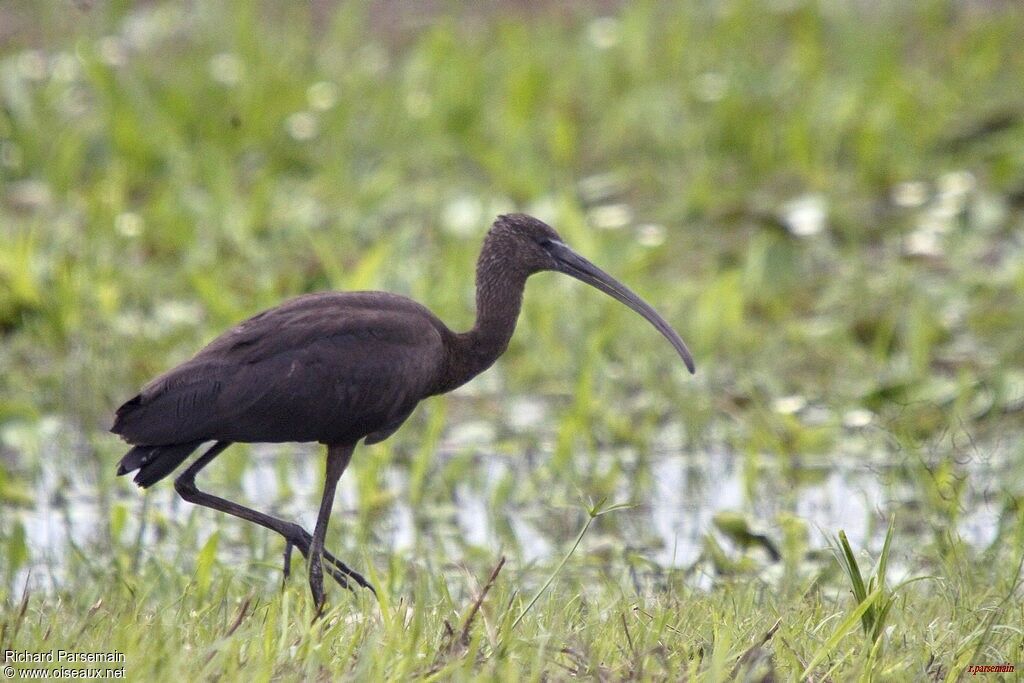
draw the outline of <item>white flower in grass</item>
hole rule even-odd
[[[921,206],[927,201],[928,195],[928,188],[927,184],[921,181],[909,181],[900,183],[893,188],[891,195],[892,202],[897,206],[904,208],[915,208]]]
[[[124,40],[117,36],[109,35],[111,36],[105,36],[97,41],[97,50],[100,60],[105,64],[112,67],[116,67],[123,66],[127,61],[127,48]]]
[[[641,246],[652,248],[659,246],[665,242],[666,236],[666,231],[663,226],[655,224],[645,224],[638,227],[637,240]]]
[[[45,53],[40,50],[27,50],[19,55],[17,59],[17,68],[18,72],[24,79],[32,81],[39,81],[44,79],[47,74],[47,59]]]
[[[625,204],[609,204],[593,208],[589,213],[589,217],[594,226],[601,229],[618,229],[629,225],[633,218],[633,213],[629,206]]]
[[[447,232],[462,237],[467,237],[476,234],[484,220],[482,202],[474,196],[464,195],[454,199],[446,204],[443,210],[442,217],[443,225]]]
[[[782,209],[782,220],[791,234],[800,237],[807,237],[821,233],[825,228],[827,216],[827,205],[825,199],[819,194],[801,196],[785,204]]]
[[[131,212],[123,212],[116,217],[114,223],[115,230],[122,236],[130,238],[138,236],[142,232],[144,225],[144,221],[137,213]]]
[[[326,81],[322,81],[312,84],[307,91],[307,99],[312,110],[317,111],[325,111],[334,107],[338,100],[338,93],[337,86],[333,83]]]
[[[862,408],[853,409],[845,413],[843,417],[843,425],[848,428],[853,429],[868,427],[873,420],[873,412]]]
[[[317,119],[312,113],[305,111],[301,111],[293,114],[288,117],[285,122],[285,126],[288,133],[293,139],[300,141],[307,141],[316,137],[319,131],[319,125]]]
[[[787,415],[792,415],[797,413],[804,409],[807,405],[807,401],[805,397],[798,395],[789,396],[777,398],[773,403],[773,408],[776,413]]]
[[[211,77],[215,81],[227,87],[232,87],[238,84],[244,75],[244,65],[241,59],[236,55],[232,53],[219,53],[210,58],[209,65],[209,72]]]
[[[613,47],[619,43],[621,39],[621,31],[620,22],[615,17],[600,17],[591,21],[587,28],[587,36],[592,45],[602,50],[608,49]]]

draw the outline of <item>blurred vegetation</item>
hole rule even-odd
[[[726,0],[711,3],[513,4],[64,2],[0,4],[0,227],[0,645],[40,650],[43,642],[126,651],[130,672],[154,676],[369,677],[681,677],[682,672],[711,679],[813,676],[954,679],[970,664],[1024,662],[1019,561],[1024,551],[1024,343],[1024,8],[1013,2]],[[457,330],[472,323],[474,260],[490,219],[512,209],[548,219],[575,248],[635,288],[673,323],[695,352],[699,373],[691,380],[668,345],[616,302],[554,274],[534,277],[511,349],[496,367],[454,396],[432,399],[388,443],[362,449],[346,479],[328,545],[377,574],[382,606],[332,590],[333,617],[312,627],[301,579],[278,595],[279,540],[235,521],[176,506],[166,485],[144,497],[112,473],[123,446],[106,432],[113,409],[150,377],[187,357],[224,328],[291,295],[323,289],[387,289],[421,300]],[[893,586],[910,576],[932,576],[889,595],[871,638],[856,639],[856,624],[874,605],[850,609],[840,569],[808,527],[824,523],[806,503],[848,471],[866,472],[878,488],[854,547],[884,548]],[[737,467],[742,499],[697,531],[700,559],[684,568],[652,560],[649,525],[664,505],[684,505],[689,489],[660,502],[658,462],[713,462],[723,453]],[[284,446],[221,459],[208,476],[212,488],[233,498],[253,497],[254,463],[270,462],[271,506],[314,505],[320,464],[308,448]],[[594,499],[636,506],[603,516],[515,631],[510,623],[571,545]],[[498,546],[512,558],[464,639],[451,639],[497,559]],[[490,530],[487,543],[460,537],[457,516],[474,495]],[[891,511],[898,512],[893,542],[884,541]],[[20,600],[30,566],[37,585]],[[979,530],[974,511],[994,510]],[[409,545],[391,544],[405,524]]]

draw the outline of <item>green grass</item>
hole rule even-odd
[[[350,4],[148,3],[0,3],[0,74],[0,648],[122,651],[130,679],[612,678],[795,679],[957,680],[972,664],[1024,664],[1021,561],[1024,556],[1024,345],[1024,164],[1024,12],[1014,3],[916,1],[852,8],[848,3],[730,1],[715,3],[627,3],[602,18],[586,5],[370,12]],[[492,216],[513,209],[541,214],[577,249],[640,292],[683,334],[699,364],[691,380],[668,345],[631,313],[598,293],[549,273],[530,280],[519,329],[499,365],[455,395],[430,399],[389,442],[360,449],[342,483],[327,546],[377,583],[382,601],[329,587],[330,612],[314,624],[301,560],[282,592],[279,540],[237,521],[176,504],[166,483],[144,496],[112,472],[124,446],[106,432],[113,409],[147,380],[242,318],[298,293],[330,288],[395,290],[425,303],[456,329],[471,325],[473,262]],[[233,448],[203,477],[206,488],[310,523],[321,464],[305,447]],[[839,481],[864,494],[855,520],[820,507]],[[678,550],[654,531],[665,518],[678,527]],[[627,507],[594,518],[594,500]],[[858,568],[882,556],[873,584]],[[499,556],[508,560],[477,604]],[[837,564],[826,539],[844,533]]]

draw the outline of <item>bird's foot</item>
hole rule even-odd
[[[341,586],[354,592],[351,581],[362,587],[370,590],[376,598],[377,593],[374,587],[360,574],[350,568],[324,548],[322,556],[327,563],[321,566],[321,577],[323,568]],[[285,582],[290,575],[291,550],[296,547],[304,557],[309,559],[309,551],[312,540],[312,536],[301,527],[296,526],[291,536],[286,537],[286,545],[284,553],[284,564],[283,573]],[[312,561],[310,567],[312,572],[313,565]]]

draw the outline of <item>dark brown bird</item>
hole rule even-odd
[[[484,240],[476,271],[476,323],[469,332],[455,333],[425,307],[405,297],[383,292],[325,292],[300,296],[246,320],[212,341],[192,358],[155,379],[119,408],[111,431],[135,446],[119,461],[118,476],[137,470],[134,481],[145,489],[167,476],[204,442],[216,442],[175,480],[176,491],[187,501],[231,514],[273,530],[285,538],[284,575],[288,577],[292,547],[308,558],[310,589],[319,609],[324,603],[323,570],[347,588],[350,580],[373,591],[367,580],[322,548],[337,484],[358,442],[378,443],[395,432],[422,399],[454,390],[491,366],[507,347],[518,319],[526,278],[539,271],[557,271],[586,282],[640,313],[670,341],[692,374],[695,366],[687,347],[664,319],[630,290],[566,246],[553,228],[530,216],[515,214],[498,217]],[[327,445],[325,486],[313,536],[299,526],[199,490],[194,482],[197,473],[233,442],[317,442]]]

